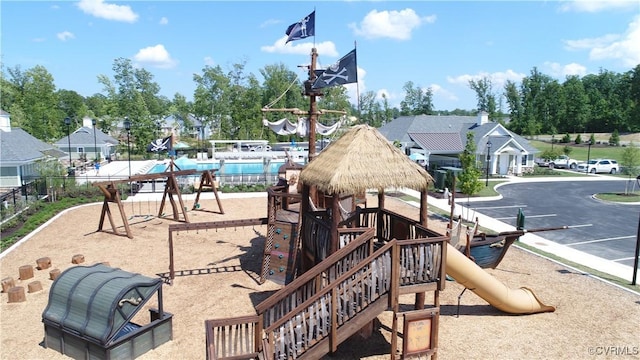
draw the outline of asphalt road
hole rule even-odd
[[[501,186],[497,190],[504,198],[500,200],[472,202],[468,205],[475,211],[516,227],[517,211],[520,207],[525,215],[525,229],[556,227],[570,225],[571,229],[535,233],[548,240],[565,245],[590,254],[628,266],[633,266],[637,235],[640,224],[640,205],[603,202],[593,198],[592,195],[598,193],[624,193],[627,181],[569,181],[565,182],[514,183]],[[460,204],[467,206],[460,198]]]

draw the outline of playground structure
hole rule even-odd
[[[398,331],[402,323],[402,344],[401,357],[412,355],[437,356],[439,293],[445,286],[445,272],[500,310],[515,314],[527,314],[554,311],[554,307],[543,304],[529,288],[511,289],[494,278],[449,244],[450,236],[442,235],[427,228],[427,192],[430,176],[390,144],[374,129],[367,126],[356,126],[328,147],[299,174],[303,185],[300,200],[299,266],[297,275],[279,291],[255,307],[256,315],[206,321],[207,359],[246,359],[261,356],[265,358],[317,358],[336,351],[339,344],[354,334],[369,335],[373,330],[372,321],[383,311],[391,309],[394,313],[390,354],[394,359],[398,352]],[[385,209],[385,188],[411,187],[421,192],[419,220],[414,220]],[[358,208],[345,216],[341,208],[342,200],[362,193],[370,189],[378,189],[378,206]],[[415,311],[400,312],[398,295],[415,293]],[[433,303],[425,309],[425,292],[433,292]],[[426,327],[433,330],[426,335],[415,329]],[[316,202],[311,195],[311,187],[316,189]],[[324,203],[325,208],[316,208],[317,203]],[[269,208],[281,210],[270,202]]]
[[[184,176],[196,174],[199,171],[193,170],[182,170],[174,171],[172,165],[169,171],[161,173],[137,175],[131,176],[126,179],[115,180],[93,183],[93,185],[99,188],[104,196],[103,204],[97,231],[105,231],[104,228],[105,217],[109,220],[113,234],[122,235],[118,231],[112,215],[109,203],[115,203],[119,210],[125,231],[125,235],[129,238],[134,238],[125,211],[120,191],[116,185],[125,183],[129,184],[157,179],[166,178],[166,184],[157,217],[163,217],[166,201],[168,198],[172,208],[172,216],[173,220],[178,221],[189,222],[188,215],[182,197],[177,179],[178,176]],[[200,184],[193,207],[194,210],[200,210],[199,200],[202,191],[210,188],[213,192],[216,199],[220,214],[224,214],[217,189],[217,183],[215,180],[215,170],[202,171],[200,180]]]

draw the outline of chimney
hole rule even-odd
[[[479,126],[490,122],[489,121],[488,113],[484,111],[480,111],[478,115],[477,124]]]
[[[92,128],[93,128],[92,119],[89,117],[85,116],[84,118],[83,116],[83,127]]]
[[[2,110],[0,110],[0,131],[5,132],[10,132],[11,130],[10,117],[9,113],[6,112]]]

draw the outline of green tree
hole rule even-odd
[[[482,187],[482,183],[479,180],[481,173],[478,164],[476,151],[477,149],[475,144],[473,132],[468,132],[466,136],[467,139],[464,151],[459,157],[462,167],[462,171],[458,177],[458,186],[463,194],[471,196],[480,191]]]
[[[582,143],[582,139],[580,134],[577,134],[577,135],[574,141],[575,144],[580,144]]]
[[[622,172],[627,175],[632,176],[636,176],[640,174],[640,149],[632,141],[623,151],[621,160]]]
[[[234,139],[229,135],[231,134],[229,120],[230,116],[230,108],[227,99],[229,95],[230,79],[224,74],[222,69],[219,65],[214,67],[206,65],[203,69],[201,74],[194,74],[193,79],[196,84],[196,88],[194,94],[194,111],[195,115],[206,120],[207,123],[215,130],[214,135],[214,139]]]
[[[476,92],[477,106],[477,111],[480,112],[484,111],[488,114],[491,121],[497,121],[499,117],[495,94],[493,94],[492,89],[492,82],[487,76],[479,80],[470,80],[469,83],[470,88]]]
[[[609,144],[613,146],[619,146],[620,144],[620,138],[618,130],[617,129],[613,131],[613,132],[609,139]]]
[[[567,145],[566,144],[563,148],[563,154],[567,156],[569,156],[573,149],[571,149],[573,148]]]
[[[423,89],[419,87],[414,87],[414,83],[411,81],[407,81],[403,87],[405,93],[405,97],[400,104],[400,111],[402,115],[431,115],[433,112],[433,92],[431,88]]]
[[[595,145],[596,143],[595,135],[592,133],[589,139],[589,143],[592,145]]]

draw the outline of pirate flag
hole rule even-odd
[[[286,35],[289,35],[285,44],[290,41],[302,39],[311,36],[315,36],[315,9],[313,12],[301,20],[289,26],[286,31]]]
[[[153,140],[147,147],[147,152],[155,152],[168,151],[172,150],[172,136],[167,136],[169,137]]]
[[[311,89],[319,89],[321,88],[357,82],[357,71],[356,50],[354,49],[337,62],[326,69],[317,78],[313,84]]]

